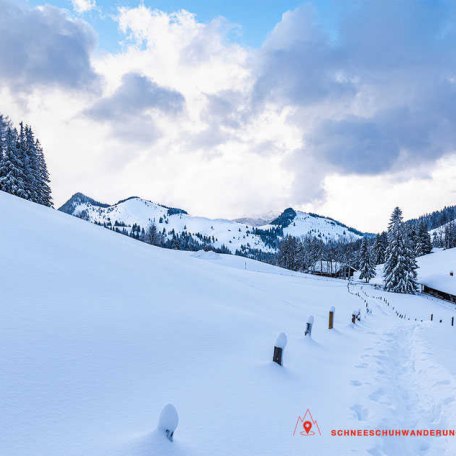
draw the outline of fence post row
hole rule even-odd
[[[309,316],[308,321],[306,325],[305,336],[307,336],[311,337],[312,327],[314,322],[314,318],[313,316]]]
[[[281,366],[283,365],[283,351],[285,348],[287,344],[287,338],[286,334],[282,332],[277,336],[274,348],[273,357],[273,361]]]
[[[334,321],[335,306],[331,306],[329,313],[329,320],[328,327],[329,329],[333,329]]]

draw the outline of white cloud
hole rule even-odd
[[[71,0],[72,2],[73,7],[76,12],[81,13],[81,14],[89,11],[95,8],[96,6],[96,1],[94,0]]]
[[[22,2],[13,3],[9,0],[0,0],[0,83],[3,82],[17,94],[26,92],[39,85],[45,90],[50,86],[59,86],[69,89],[89,89],[93,90],[98,87],[99,79],[91,65],[91,54],[95,46],[95,33],[85,22],[72,18],[66,11],[50,6],[31,8],[21,5]]]
[[[452,201],[454,176],[446,174],[447,158],[455,141],[450,127],[453,114],[450,73],[456,75],[456,66],[449,57],[442,66],[427,61],[414,67],[420,55],[419,46],[402,44],[403,49],[395,49],[405,63],[392,68],[387,52],[373,60],[358,44],[362,37],[345,31],[336,46],[324,34],[309,7],[286,13],[260,50],[245,48],[227,38],[235,27],[222,18],[203,23],[186,10],[168,13],[143,6],[119,9],[117,20],[123,40],[120,52],[84,54],[83,64],[104,84],[102,94],[68,91],[64,85],[32,85],[25,102],[11,96],[8,82],[0,86],[2,109],[16,121],[29,121],[47,150],[57,204],[79,190],[108,203],[135,194],[202,215],[232,217],[264,213],[290,206],[321,212],[364,229],[381,229],[391,209],[398,203],[411,208],[410,216],[417,215],[419,201],[425,211]],[[430,196],[433,183],[446,198]],[[81,21],[74,23],[74,30],[86,30]],[[436,86],[432,81],[442,81],[443,68],[449,77]],[[423,28],[408,26],[411,36]],[[427,28],[421,40],[429,40],[432,34]],[[372,40],[369,29],[363,31],[365,40]],[[406,48],[413,55],[404,59]],[[409,0],[396,0],[406,6]],[[375,200],[375,210],[368,209]],[[423,167],[429,173],[423,178]]]

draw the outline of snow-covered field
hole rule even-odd
[[[453,306],[428,297],[392,295],[357,283],[348,294],[346,282],[299,274],[239,257],[158,249],[53,210],[41,207],[0,192],[0,303],[0,456],[141,456],[164,455],[246,456],[339,455],[456,455],[456,437],[331,437],[331,429],[447,429],[456,426],[456,369],[456,327],[450,327],[450,318],[456,314]],[[172,444],[156,429],[161,409],[172,402],[180,416]],[[275,338],[282,330],[288,336],[283,368],[271,362]],[[315,421],[316,435],[293,434],[297,421],[309,408]],[[315,316],[312,338],[303,337],[308,316]],[[327,330],[328,310],[335,306],[335,330]],[[362,308],[362,320],[354,326],[350,322],[353,309]],[[367,300],[373,314],[366,315],[362,298]],[[398,319],[396,311],[406,314],[411,320]],[[375,297],[387,297],[390,306]],[[428,321],[432,312],[436,321]]]

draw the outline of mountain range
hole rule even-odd
[[[326,243],[330,241],[354,241],[368,234],[357,230],[331,218],[287,208],[278,216],[269,220],[265,219],[239,219],[235,220],[215,219],[193,216],[183,209],[165,206],[136,196],[125,199],[111,205],[99,202],[81,193],[77,193],[58,209],[61,211],[99,225],[127,234],[134,230],[138,232],[146,231],[153,224],[161,235],[169,241],[174,237],[184,236],[195,244],[195,248],[209,247],[231,253],[247,254],[254,253],[274,254],[277,250],[280,240],[286,235],[315,237]]]

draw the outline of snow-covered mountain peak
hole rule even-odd
[[[333,240],[355,240],[362,236],[360,232],[329,218],[288,208],[268,224],[256,225],[237,221],[190,216],[187,212],[181,209],[168,207],[136,196],[122,200],[112,205],[100,203],[82,194],[78,193],[60,208],[61,211],[129,235],[134,231],[139,238],[153,224],[164,239],[165,245],[173,248],[195,250],[207,247],[224,252],[260,255],[271,255],[276,252],[281,238],[287,235],[300,236],[314,236],[325,242]]]
[[[275,219],[268,225],[261,227],[264,229],[271,226],[282,227],[284,235],[289,235],[298,237],[305,236],[311,236],[319,238],[326,242],[333,240],[356,240],[363,236],[363,233],[331,218],[322,216],[317,214],[300,211],[292,208],[287,208]]]
[[[73,213],[76,208],[82,205],[88,205],[100,207],[109,207],[108,204],[101,203],[87,196],[82,193],[78,192],[73,195],[66,203],[59,208],[60,211],[67,213]]]

